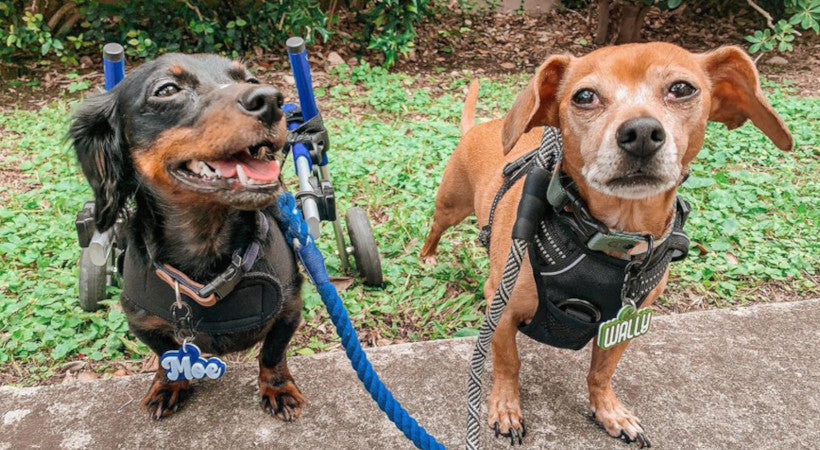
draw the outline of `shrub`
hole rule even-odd
[[[756,30],[752,35],[746,36],[746,40],[752,44],[748,51],[752,54],[759,52],[764,53],[775,50],[782,52],[793,50],[792,42],[801,34],[797,29],[798,27],[805,31],[813,31],[820,34],[820,0],[781,0],[770,6],[776,17],[781,11],[785,11],[787,19],[780,19],[775,23],[772,15],[760,6],[751,1],[748,3],[767,19],[768,28],[761,30]]]
[[[365,26],[362,38],[368,49],[377,50],[385,55],[385,65],[391,65],[398,59],[399,55],[407,55],[412,48],[416,33],[415,24],[427,17],[430,12],[430,0],[373,0],[365,9],[357,13],[357,17]]]
[[[337,0],[231,0],[171,1],[149,0],[71,0],[59,2],[40,0],[0,0],[0,41],[7,45],[0,47],[0,61],[14,63],[54,55],[68,62],[76,62],[80,56],[98,51],[104,42],[123,42],[130,57],[149,58],[158,53],[172,51],[221,53],[236,57],[258,48],[279,50],[289,36],[300,35],[310,42],[318,40],[326,41],[331,35],[330,27]],[[361,48],[382,52],[387,66],[411,50],[416,35],[415,24],[431,15],[430,0],[342,0],[342,5],[347,7],[362,26],[360,32],[352,38],[361,43]]]
[[[61,57],[64,49],[63,42],[52,35],[51,30],[46,22],[42,13],[23,10],[21,2],[7,1],[0,1],[0,23],[4,24],[0,29],[0,61],[10,61],[17,57],[29,55],[45,56],[51,53]]]
[[[310,43],[318,38],[327,39],[330,33],[326,28],[327,20],[317,0],[280,0],[265,2],[252,0],[210,1],[193,2],[151,0],[108,3],[90,0],[77,0],[82,2],[81,11],[86,20],[83,24],[86,39],[98,42],[114,41],[124,43],[129,55],[139,57],[151,57],[160,52],[176,51],[195,52],[214,52],[237,56],[259,47],[265,49],[275,48],[291,35],[301,35]]]

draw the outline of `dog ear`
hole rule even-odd
[[[105,231],[115,223],[119,211],[123,208],[128,197],[133,189],[129,189],[130,183],[125,179],[129,176],[127,157],[128,150],[124,140],[121,121],[117,113],[117,103],[115,94],[103,93],[85,101],[75,113],[70,126],[69,135],[74,147],[83,172],[92,188],[95,198],[95,222],[98,230]]]
[[[547,125],[559,126],[557,91],[564,73],[572,58],[567,55],[560,55],[551,57],[538,68],[535,75],[524,90],[519,94],[512,107],[503,119],[502,134],[503,153],[506,155],[513,147],[521,136],[534,127]]]
[[[711,80],[711,107],[709,120],[724,123],[728,129],[737,128],[748,119],[768,137],[778,147],[783,150],[790,150],[793,146],[793,138],[787,127],[764,96],[759,84],[758,72],[751,58],[741,48],[734,46],[727,46],[701,55],[701,65]]]

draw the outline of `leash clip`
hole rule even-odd
[[[637,310],[638,306],[635,299],[629,295],[633,285],[638,281],[645,271],[654,253],[654,238],[650,233],[644,236],[647,243],[647,250],[643,255],[643,259],[639,256],[633,256],[627,264],[624,270],[625,274],[620,296],[622,304],[628,304]],[[637,267],[637,271],[632,272]]]
[[[177,300],[170,306],[171,314],[174,320],[174,329],[175,337],[184,343],[195,338],[195,332],[193,324],[193,315],[191,307],[188,303],[182,301],[179,288],[179,282],[175,280],[174,285],[175,299]]]

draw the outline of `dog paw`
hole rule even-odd
[[[434,253],[434,255],[424,256],[422,257],[422,261],[424,265],[430,266],[434,266],[437,265],[437,257]]]
[[[647,437],[645,430],[639,419],[619,403],[607,408],[592,408],[590,415],[590,419],[605,430],[611,436],[617,438],[628,444],[633,443],[637,443],[640,448],[647,448],[651,447],[651,443]]]
[[[500,437],[509,438],[511,446],[523,444],[523,439],[526,435],[526,428],[524,419],[517,398],[511,400],[503,399],[496,395],[491,395],[488,402],[489,409],[488,422],[493,431],[496,438]]]
[[[182,407],[189,396],[191,390],[189,380],[172,381],[165,379],[164,374],[157,374],[149,391],[143,399],[141,403],[145,407],[150,418],[154,420],[160,420],[176,412]]]
[[[277,418],[290,423],[300,417],[305,400],[293,380],[286,380],[277,386],[270,383],[260,386],[261,400],[262,406],[265,411]]]

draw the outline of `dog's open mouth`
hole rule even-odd
[[[269,141],[263,141],[231,154],[226,158],[207,160],[194,159],[185,161],[175,165],[170,172],[177,180],[196,190],[212,191],[221,190],[239,190],[268,191],[277,189],[279,185],[278,181],[281,168],[281,152],[274,150],[274,145]]]

